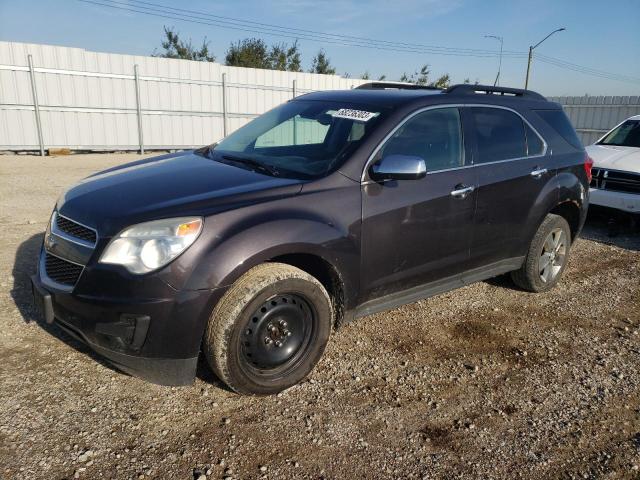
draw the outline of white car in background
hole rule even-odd
[[[613,208],[632,213],[640,214],[640,115],[629,118],[612,129],[594,144],[586,147],[588,155],[593,159],[592,178],[590,186],[590,204]]]

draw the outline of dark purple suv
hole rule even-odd
[[[567,263],[570,246],[580,231],[587,211],[590,161],[560,106],[531,91],[461,84],[442,91],[374,83],[349,91],[321,92],[300,96],[260,116],[214,146],[143,160],[94,174],[69,190],[59,199],[46,232],[33,285],[34,297],[48,322],[54,322],[125,371],[157,383],[176,385],[192,383],[200,350],[215,373],[235,391],[247,394],[273,394],[305,378],[321,356],[334,325],[508,272],[519,287],[539,293],[556,285]]]

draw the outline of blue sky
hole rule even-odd
[[[200,0],[177,2],[166,0],[147,0],[155,3],[277,25],[400,42],[462,48],[499,49],[498,41],[482,38],[486,34],[504,36],[504,50],[525,51],[556,27],[567,27],[567,31],[556,34],[538,48],[539,53],[584,66],[640,79],[640,0],[583,1],[539,0],[394,0],[280,0],[224,1]],[[163,25],[173,26],[197,45],[206,36],[218,61],[222,61],[230,42],[254,35],[250,33],[115,10],[72,0],[0,0],[0,40],[55,44],[115,53],[150,54],[160,45]],[[374,78],[385,73],[390,80],[398,79],[403,72],[412,72],[427,62],[435,76],[448,72],[456,83],[468,77],[481,83],[493,83],[497,68],[498,59],[388,51],[329,44],[307,40],[299,40],[305,69],[309,68],[312,56],[323,47],[340,74],[347,72],[356,78],[368,70]],[[627,83],[590,76],[534,61],[530,87],[546,95],[640,95],[640,82]],[[526,58],[503,58],[501,84],[522,88],[526,69]],[[276,36],[255,34],[270,43],[292,40]]]

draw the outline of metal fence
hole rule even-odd
[[[77,150],[114,150],[179,149],[204,145],[218,140],[256,116],[299,94],[317,90],[348,89],[366,82],[356,79],[346,79],[339,76],[230,67],[214,63],[93,52],[75,48],[0,41],[0,150],[39,151],[43,154],[48,148],[67,148]]]
[[[577,96],[573,97],[547,97],[551,100],[562,104],[580,137],[584,145],[592,144],[613,127],[627,118],[636,115],[640,115],[640,96]]]
[[[334,75],[323,75],[231,67],[215,63],[93,52],[75,48],[12,42],[0,42],[0,150],[33,150],[43,152],[49,148],[67,148],[79,150],[130,150],[191,148],[216,141],[254,117],[299,94],[317,90],[348,89],[366,82],[358,79],[347,79]],[[608,130],[626,118],[640,113],[640,97],[600,96],[549,97],[563,105],[585,145],[592,143]]]

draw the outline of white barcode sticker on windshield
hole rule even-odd
[[[340,118],[348,119],[356,121],[366,122],[378,115],[378,112],[370,112],[352,109],[343,108],[331,114],[333,117]]]

